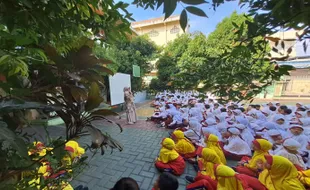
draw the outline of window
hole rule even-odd
[[[148,33],[149,37],[155,37],[159,35],[159,32],[155,30],[152,30]]]
[[[170,31],[171,34],[176,34],[180,32],[180,28],[176,26],[174,26]]]

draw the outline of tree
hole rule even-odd
[[[61,181],[66,182],[71,176],[70,172],[66,172],[62,178],[45,178],[37,173],[37,169],[45,163],[50,163],[54,174],[64,169],[63,158],[67,153],[64,149],[64,145],[67,141],[89,133],[92,138],[90,149],[100,149],[104,153],[104,147],[114,148],[122,150],[121,145],[110,136],[102,132],[93,125],[92,121],[103,120],[114,123],[103,116],[114,114],[109,107],[103,104],[99,92],[99,86],[103,85],[103,75],[114,73],[104,65],[111,64],[110,60],[100,59],[93,55],[92,50],[94,46],[94,41],[100,41],[105,44],[111,43],[116,39],[130,34],[128,19],[132,18],[125,8],[129,5],[122,2],[116,3],[112,1],[88,0],[84,1],[66,0],[45,1],[41,0],[27,1],[28,0],[14,1],[5,0],[0,2],[0,70],[2,78],[0,87],[5,93],[1,94],[0,105],[0,114],[1,118],[0,127],[1,134],[0,139],[1,154],[0,159],[3,163],[0,168],[0,188],[7,189],[19,189],[36,188],[36,184],[29,184],[30,180],[42,177],[39,184],[42,189],[47,186],[59,186]],[[19,133],[19,129],[28,123],[24,117],[24,111],[29,109],[36,109],[44,113],[54,111],[63,119],[66,125],[66,136],[51,140],[48,135],[45,144],[52,148],[45,155],[32,160],[28,155],[28,148],[32,146],[31,135]],[[75,168],[81,165],[84,159],[76,164],[71,164],[67,169]],[[26,171],[30,174],[19,181],[21,174]]]
[[[167,89],[172,89],[179,88],[179,85],[176,84],[175,75],[179,72],[178,61],[181,57],[184,52],[187,48],[192,39],[190,34],[183,34],[179,36],[173,41],[168,43],[168,44],[165,48],[163,54],[161,55],[156,63],[156,67],[158,71],[157,74],[158,79],[153,79],[150,84],[150,89],[158,91],[161,91]],[[170,81],[174,81],[173,83]]]
[[[182,55],[186,50],[188,46],[192,39],[191,34],[183,33],[185,34],[183,34],[179,36],[174,40],[168,43],[165,49],[164,50],[166,53],[174,59],[174,61],[178,62]]]
[[[209,57],[218,57],[226,51],[228,51],[232,49],[236,40],[237,37],[234,32],[236,31],[235,25],[240,26],[242,26],[240,25],[246,21],[247,19],[244,14],[237,14],[237,12],[233,12],[230,16],[223,19],[217,26],[214,32],[213,32],[209,34],[207,39],[206,44],[207,47],[206,52]],[[247,31],[243,31],[244,33]]]
[[[279,68],[267,60],[268,52],[268,42],[262,37],[256,37],[250,42],[244,42],[240,43],[238,39],[248,39],[248,29],[245,23],[253,21],[253,19],[244,15],[240,15],[234,13],[229,17],[224,19],[208,37],[200,33],[194,34],[182,50],[176,53],[178,57],[170,60],[170,64],[175,66],[171,75],[167,74],[168,70],[164,70],[165,84],[172,83],[174,88],[189,89],[194,89],[212,92],[219,97],[221,101],[233,100],[238,101],[252,98],[275,80],[279,80],[281,75],[288,74],[288,70],[293,68],[284,66]],[[167,47],[171,50],[179,50],[174,44],[178,45],[182,38],[178,38]],[[158,80],[154,85],[161,82],[160,77],[162,74],[158,68]],[[169,68],[165,64],[163,68]]]
[[[133,71],[133,65],[137,65],[140,66],[141,77],[131,77],[132,85],[132,90],[135,92],[141,91],[143,88],[143,82],[142,78],[148,73],[152,70],[150,62],[156,58],[159,48],[145,36],[138,36],[133,38],[130,40],[125,40],[112,45],[105,49],[100,49],[101,52],[97,52],[101,56],[111,60],[116,64],[113,64],[111,69],[115,71],[132,75]]]
[[[178,83],[181,88],[186,89],[196,89],[200,82],[201,77],[200,77],[198,73],[207,74],[204,68],[205,63],[208,61],[208,57],[206,53],[208,46],[207,48],[206,41],[206,36],[201,33],[197,33],[193,35],[193,38],[189,43],[186,50],[183,53],[181,57],[178,62],[178,65],[180,69],[180,73],[178,73]]]

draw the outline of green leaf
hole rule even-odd
[[[69,87],[71,92],[72,96],[76,102],[83,102],[87,100],[87,93],[85,89],[70,85]]]
[[[183,3],[191,5],[201,5],[199,4],[209,3],[204,0],[181,0]]]
[[[176,8],[177,4],[177,0],[164,0],[164,8],[165,18],[164,18],[165,20],[170,17]]]
[[[188,6],[187,8],[186,6],[186,10],[191,13],[198,16],[204,17],[208,17],[204,11],[196,7],[192,6]]]
[[[235,28],[239,28],[239,26],[234,22],[232,22],[232,23]]]
[[[103,103],[103,99],[100,94],[100,89],[98,85],[96,84],[98,83],[93,82],[91,85],[90,90],[89,92],[87,101],[85,107],[85,111],[89,111],[94,109],[98,107],[99,106],[102,101]]]
[[[187,14],[186,10],[184,8],[180,16],[180,25],[183,30],[184,32],[187,26],[188,21]]]
[[[28,153],[27,147],[24,141],[20,138],[12,131],[8,128],[4,122],[0,121],[0,141],[7,141],[11,147],[12,148],[18,152],[18,154],[24,158],[29,158]]]
[[[101,72],[106,73],[110,75],[114,75],[114,72],[108,68],[100,65],[96,65],[92,67],[94,69]]]
[[[158,0],[157,6],[156,10],[157,9],[160,7],[161,7],[161,6],[164,2],[164,0]]]
[[[9,55],[3,55],[0,59],[0,65],[6,62],[4,61],[6,60],[11,56]]]

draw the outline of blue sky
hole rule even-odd
[[[189,23],[191,27],[190,31],[192,32],[196,31],[200,31],[207,35],[213,31],[215,30],[217,24],[222,21],[222,19],[229,16],[235,11],[239,13],[241,13],[246,12],[246,8],[239,9],[241,8],[238,5],[238,1],[235,1],[231,2],[226,2],[214,11],[210,4],[206,4],[198,6],[205,11],[209,18],[201,17],[189,14]],[[138,8],[134,5],[130,5],[127,10],[132,13],[133,13],[133,18],[137,21],[139,21],[158,17],[163,16],[163,9],[162,7],[155,11],[154,11],[150,9],[145,10],[142,8]],[[183,9],[184,8],[180,5],[179,4],[173,15],[179,15]],[[131,0],[122,0],[123,2],[130,3],[133,1]]]

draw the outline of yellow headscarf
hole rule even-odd
[[[177,140],[176,145],[176,151],[181,154],[186,154],[195,152],[195,148],[193,144],[187,139],[185,137],[183,132],[179,130],[177,130],[173,132],[173,134]]]
[[[235,171],[229,167],[224,165],[218,165],[215,170],[216,170],[216,175],[218,183],[217,184],[217,190],[242,190],[244,189],[241,183],[236,177],[235,175],[236,175]]]
[[[158,161],[160,161],[164,163],[167,163],[176,159],[180,156],[179,155],[175,149],[175,145],[174,141],[170,138],[165,138],[162,142],[162,147],[159,153]]]
[[[254,146],[255,146],[260,149],[259,150],[255,150],[253,156],[247,165],[246,163],[245,166],[251,169],[257,170],[257,163],[258,161],[262,161],[264,163],[266,162],[265,155],[269,155],[268,151],[272,148],[273,145],[268,141],[264,139],[257,139],[253,141]]]
[[[226,159],[224,154],[221,148],[218,143],[218,137],[216,135],[210,134],[208,136],[207,134],[205,140],[206,148],[209,148],[215,151],[218,156],[223,164],[226,165]]]
[[[265,169],[260,175],[259,177],[259,181],[265,185],[268,190],[305,190],[304,186],[302,184],[298,179],[298,173],[296,168],[295,167],[288,159],[281,156],[267,156],[272,160],[267,160],[268,163],[272,165],[270,170]]]
[[[203,171],[201,173],[204,175],[210,176],[213,180],[214,179],[216,178],[214,172],[214,165],[217,164],[222,164],[219,157],[218,156],[214,150],[207,148],[203,148],[202,153]]]
[[[84,148],[80,147],[78,143],[75,141],[71,140],[69,141],[65,144],[65,148],[66,150],[70,150],[71,154],[70,153],[71,159],[75,159],[74,158],[82,156],[82,155],[86,153],[85,152]]]

